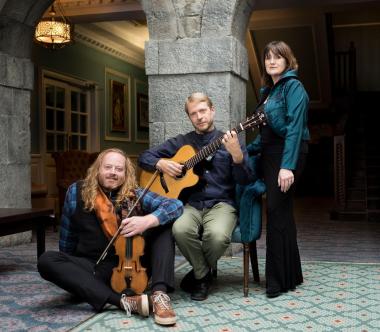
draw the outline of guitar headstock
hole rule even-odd
[[[245,130],[257,127],[262,124],[265,125],[266,121],[266,117],[264,112],[261,110],[259,110],[251,116],[249,117],[242,123],[241,124]]]

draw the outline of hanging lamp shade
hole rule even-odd
[[[58,49],[68,45],[73,42],[73,35],[74,31],[73,26],[69,21],[64,15],[59,1],[57,1],[58,12],[55,11],[54,3],[52,6],[47,17],[41,19],[36,26],[34,40],[39,44],[45,47],[53,49]]]

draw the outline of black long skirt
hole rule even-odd
[[[293,212],[293,200],[294,188],[298,180],[304,166],[306,158],[306,154],[300,154],[295,175],[295,182],[286,193],[281,192],[278,182],[278,174],[280,169],[282,154],[278,153],[268,154],[262,154],[262,162],[264,179],[267,189],[266,195],[267,201],[266,256],[266,281],[267,293],[287,292],[289,290],[294,290],[297,286],[303,282],[303,278],[300,257],[297,242],[297,232]]]

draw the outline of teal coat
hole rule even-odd
[[[296,71],[290,70],[285,72],[278,82],[271,88],[267,87],[261,89],[261,95],[268,95],[268,99],[264,107],[264,111],[267,118],[267,123],[275,133],[285,139],[281,168],[295,170],[300,151],[301,142],[310,140],[310,135],[307,126],[307,116],[309,101],[308,95],[301,82],[298,80]],[[260,142],[261,138],[259,134],[254,144],[260,148]]]
[[[254,171],[255,177],[252,182],[246,185],[236,185],[236,201],[239,213],[239,221],[240,227],[237,233],[236,228],[232,238],[232,242],[239,242],[248,243],[260,238],[262,226],[262,205],[261,196],[266,190],[265,184],[261,178],[261,173],[259,167],[259,155],[255,155],[252,143],[246,147],[250,156],[248,160],[250,168]]]

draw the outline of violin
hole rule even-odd
[[[118,265],[113,270],[111,281],[111,287],[116,292],[121,293],[126,289],[131,289],[137,294],[142,294],[146,288],[148,283],[148,279],[145,268],[140,264],[140,258],[144,253],[144,249],[145,243],[144,238],[140,235],[129,237],[120,236],[121,226],[120,218],[117,217],[113,204],[106,196],[103,191],[99,189],[95,202],[95,210],[104,232],[108,238],[112,238],[104,252],[97,262],[95,268],[105,256],[110,246],[114,243],[115,252],[118,257]],[[132,216],[139,200],[138,199],[130,210],[122,208],[122,217],[125,218]]]
[[[115,291],[120,293],[127,288],[132,289],[137,294],[142,294],[146,288],[148,283],[148,280],[145,268],[141,266],[140,257],[144,255],[145,239],[140,235],[134,235],[134,236],[125,238],[124,236],[119,236],[114,243],[116,254],[119,258],[118,266],[113,269],[113,273],[111,279],[111,286]],[[123,218],[127,216],[124,209],[122,209],[122,214]]]

